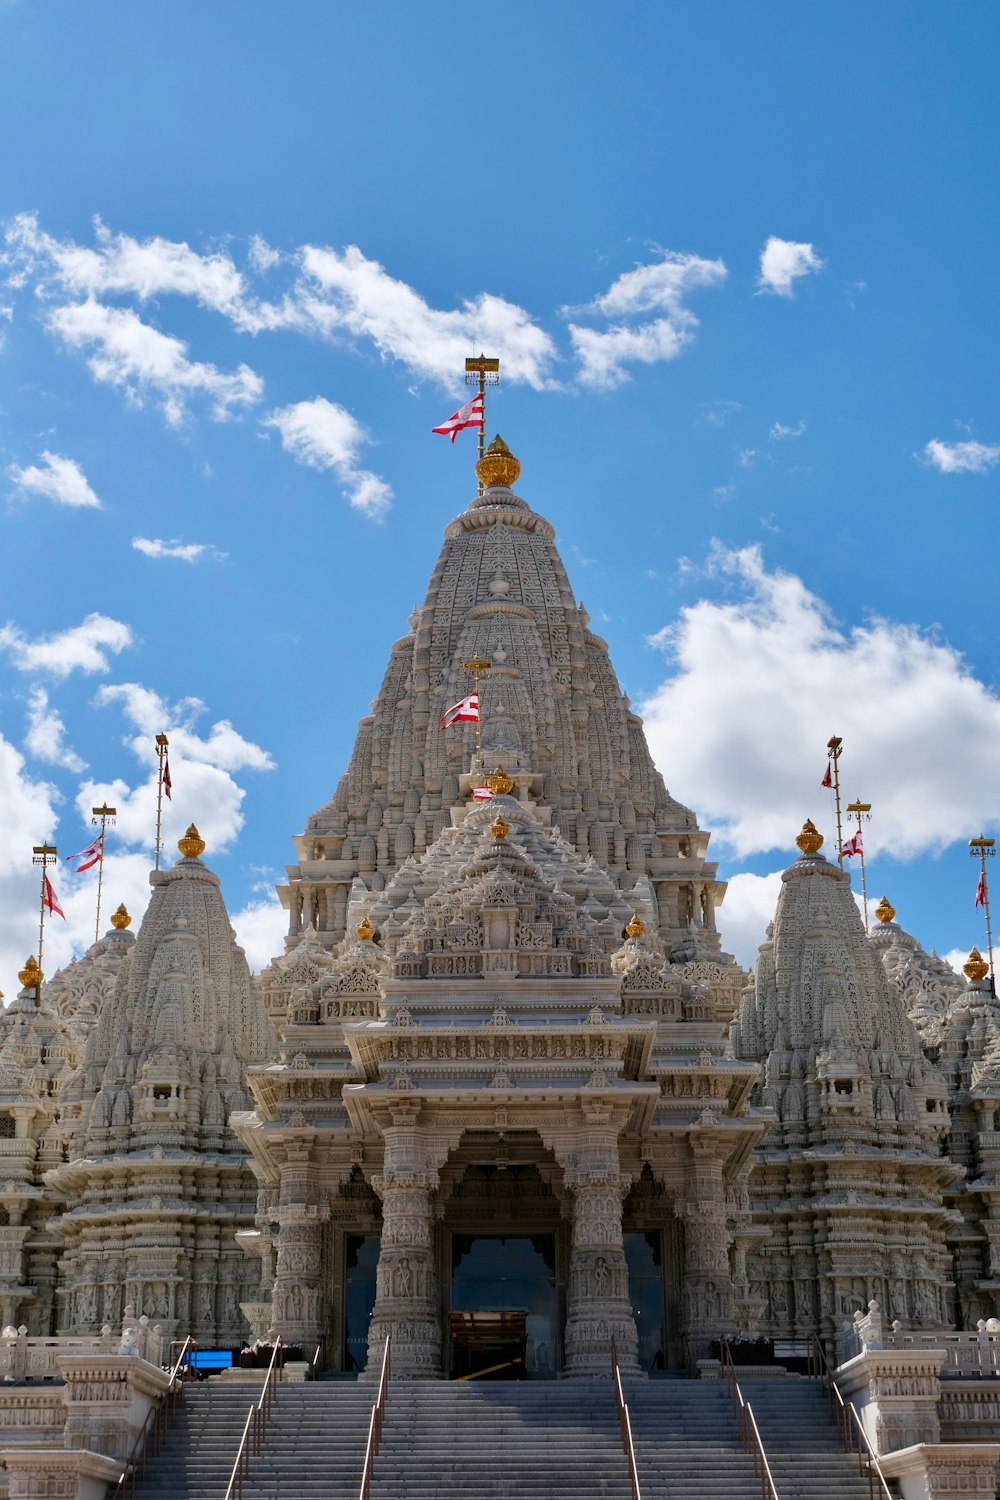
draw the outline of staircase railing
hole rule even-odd
[[[374,1461],[379,1451],[386,1407],[391,1370],[391,1335],[386,1338],[381,1372],[376,1400],[371,1413],[364,1465],[359,1496],[359,1500],[370,1500]]]
[[[147,1463],[158,1454],[168,1427],[173,1419],[177,1400],[182,1390],[184,1381],[192,1373],[192,1357],[197,1345],[189,1335],[181,1344],[180,1351],[170,1372],[169,1384],[163,1398],[150,1409],[145,1422],[131,1449],[111,1500],[132,1500],[138,1481],[145,1478]]]
[[[720,1349],[722,1367],[744,1449],[753,1458],[755,1475],[759,1481],[761,1489],[761,1500],[779,1500],[773,1477],[751,1405],[744,1397],[735,1374],[735,1368],[728,1340],[722,1340]]]
[[[831,1369],[821,1340],[815,1336],[810,1343],[810,1374],[821,1381],[826,1391],[831,1413],[838,1426],[845,1451],[857,1455],[860,1475],[867,1476],[870,1500],[894,1500],[891,1493],[876,1452],[869,1440],[860,1416],[853,1402],[844,1400]]]
[[[611,1344],[611,1366],[619,1417],[620,1434],[624,1452],[628,1463],[632,1500],[641,1500],[641,1496],[628,1406],[624,1399],[620,1369],[618,1364],[615,1343]]]
[[[249,1409],[224,1500],[242,1500],[244,1482],[249,1479],[250,1456],[259,1456],[262,1450],[267,1424],[270,1418],[277,1384],[283,1379],[283,1346],[277,1341],[273,1350],[259,1401]]]

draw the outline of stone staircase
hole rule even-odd
[[[381,1452],[375,1466],[372,1500],[620,1500],[629,1500],[630,1493],[611,1381],[483,1383],[398,1382],[391,1387]],[[723,1382],[664,1380],[626,1383],[643,1500],[761,1500],[760,1484],[742,1447]],[[279,1387],[262,1456],[252,1460],[243,1500],[357,1500],[375,1384],[338,1379]],[[757,1418],[780,1500],[868,1500],[868,1484],[858,1476],[856,1460],[843,1453],[817,1383],[777,1377],[740,1382]],[[223,1500],[248,1409],[260,1388],[212,1381],[188,1388],[163,1451],[136,1493],[143,1500]]]

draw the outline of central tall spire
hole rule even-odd
[[[686,946],[686,955],[719,950],[713,911],[722,894],[714,864],[704,863],[709,836],[699,830],[694,814],[671,797],[651,760],[640,718],[632,712],[610,662],[606,642],[590,630],[588,613],[576,599],[555,544],[553,527],[511,489],[521,464],[498,436],[476,466],[485,489],[448,525],[422,608],[410,617],[410,632],[395,643],[379,694],[359,727],[354,753],[331,802],[312,815],[296,844],[299,860],[279,894],[290,914],[289,937],[293,943],[308,935],[332,948],[411,854],[421,852],[463,812],[472,795],[475,725],[438,726],[443,711],[468,691],[467,661],[478,658],[492,663],[479,688],[483,762],[502,761],[514,778],[517,796],[542,808],[579,853],[604,867],[669,947]]]

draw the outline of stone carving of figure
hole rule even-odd
[[[299,1321],[302,1317],[302,1306],[303,1308],[301,1289],[298,1284],[293,1284],[288,1290],[286,1298],[286,1317],[291,1321]]]
[[[394,1271],[394,1295],[401,1297],[407,1297],[411,1295],[412,1276],[409,1258],[404,1256],[400,1260]]]
[[[97,1289],[93,1286],[88,1286],[81,1290],[79,1297],[79,1318],[82,1323],[91,1324],[97,1321]]]
[[[609,1274],[607,1263],[604,1257],[598,1257],[595,1263],[593,1275],[595,1292],[598,1297],[606,1296],[608,1286]]]

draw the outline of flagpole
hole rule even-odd
[[[46,902],[46,872],[49,863],[57,860],[57,850],[55,846],[44,844],[40,846],[33,846],[33,864],[41,867],[40,905],[40,920],[38,950],[39,981],[36,987],[36,1006],[39,1002],[40,994]]]
[[[847,812],[856,815],[860,847],[859,847],[865,931],[869,932],[869,922],[864,843],[860,836],[862,832],[862,821],[871,822],[871,804],[865,803],[856,800],[847,806]]]
[[[499,358],[485,357],[482,353],[477,357],[467,358],[465,362],[466,385],[474,385],[478,382],[480,399],[482,404],[478,443],[478,458],[482,459],[485,452],[485,392],[487,384],[495,385],[499,384]],[[484,494],[484,485],[480,479],[478,490],[479,495]]]
[[[835,798],[838,865],[843,870],[843,850],[842,819],[839,774],[839,759],[842,752],[842,738],[837,736],[832,736],[828,741],[828,755],[832,764],[833,778],[833,787]]]
[[[478,655],[463,661],[464,670],[472,672],[474,679],[474,689],[477,699],[476,736],[476,753],[477,765],[481,758],[482,700],[480,689],[480,675],[492,669],[492,661]]]
[[[105,834],[106,826],[109,822],[113,824],[116,819],[116,808],[108,806],[106,802],[100,807],[94,807],[92,811],[93,815],[92,823],[95,827],[99,821],[101,827],[100,840],[100,858],[98,862],[98,877],[97,906],[95,926],[95,942],[100,941],[100,917],[102,897],[103,863],[105,847]]]
[[[980,879],[983,896],[983,901],[989,959],[989,972],[991,991],[996,994],[988,884],[986,876],[986,858],[995,856],[995,839],[981,836],[969,840],[971,857],[978,857],[980,861]]]
[[[164,767],[168,749],[168,737],[164,734],[157,734],[155,738],[158,761],[157,808],[155,850],[154,869],[159,870],[159,866],[162,843],[162,807]]]

